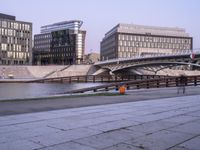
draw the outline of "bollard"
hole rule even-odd
[[[125,86],[120,86],[119,91],[120,94],[125,94],[126,89]]]

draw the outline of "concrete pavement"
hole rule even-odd
[[[27,100],[27,99],[20,100],[6,101],[0,100],[0,116],[24,113],[38,112],[45,111],[62,109],[71,108],[75,108],[88,106],[92,106],[110,104],[129,102],[139,101],[144,100],[153,100],[157,99],[175,97],[193,95],[200,95],[200,88],[199,86],[197,87],[186,87],[186,94],[177,94],[177,88],[165,88],[147,89],[133,90],[127,91],[127,94],[122,96],[103,96],[81,95],[73,97],[66,96],[43,98],[31,99]],[[119,92],[113,90],[108,92],[114,93],[118,93]]]
[[[147,101],[143,101],[122,103],[97,106],[84,107],[50,111],[43,112],[4,116],[0,117],[0,150],[29,150],[33,149],[48,150],[144,150],[162,150],[166,149],[175,150],[199,150],[200,144],[200,95],[191,95],[193,96],[178,97]]]

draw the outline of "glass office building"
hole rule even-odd
[[[15,16],[14,16],[3,14],[0,13],[0,65],[27,65],[31,64],[31,60],[32,40],[32,23],[28,22],[20,21],[16,21]]]
[[[83,63],[83,59],[85,48],[85,39],[86,31],[84,31],[80,30],[81,25],[82,27],[83,22],[78,20],[74,20],[70,21],[66,21],[44,26],[41,27],[41,34],[36,34],[34,37],[33,63],[33,64],[38,65],[58,64],[58,65],[79,64]]]
[[[116,58],[129,58],[137,56],[147,55],[160,54],[172,54],[192,50],[193,40],[185,30],[185,29],[174,27],[176,28],[168,27],[160,27],[148,26],[128,24],[119,24],[105,34],[105,36],[101,42],[100,52],[101,58],[101,60],[104,60]]]

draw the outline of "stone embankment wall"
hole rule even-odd
[[[53,77],[72,76],[87,75],[88,72],[91,66],[92,65],[79,65],[61,66],[53,65],[51,66],[0,66],[0,78],[7,78],[10,76],[8,75],[13,75],[14,78],[20,78],[18,79],[27,78],[48,78]]]

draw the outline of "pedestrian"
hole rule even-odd
[[[183,93],[184,95],[186,91],[185,86],[187,83],[187,77],[185,75],[181,75],[178,79],[178,88],[177,92],[179,95],[179,91],[183,91]]]

